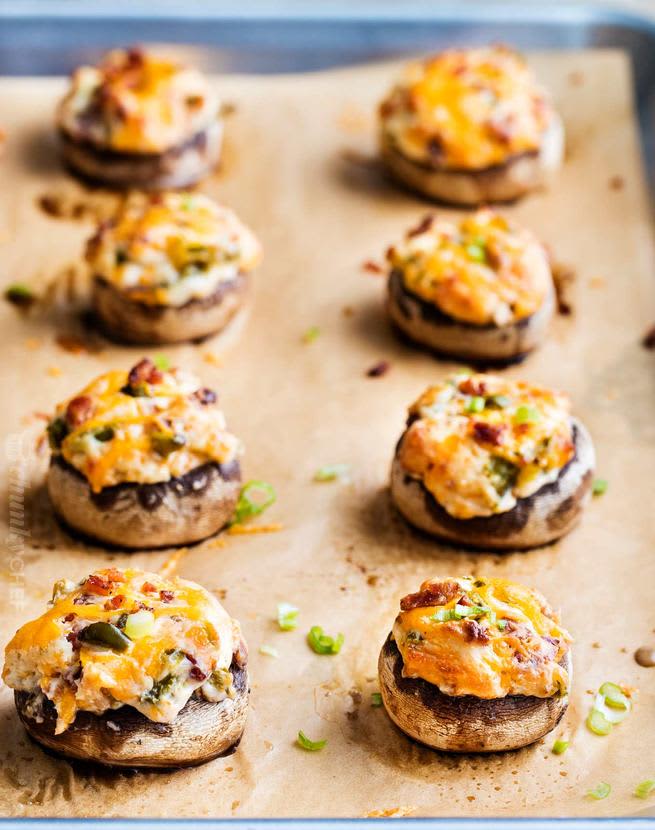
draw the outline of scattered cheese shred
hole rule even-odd
[[[272,524],[258,525],[253,526],[251,525],[235,524],[230,526],[226,532],[230,535],[243,535],[276,532],[281,530],[285,527],[280,523],[270,523]]]

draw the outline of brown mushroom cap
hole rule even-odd
[[[569,532],[578,521],[590,497],[595,459],[594,448],[588,432],[581,422],[572,417],[572,431],[575,449],[574,457],[563,467],[556,481],[545,485],[529,497],[519,499],[511,510],[490,516],[461,519],[451,516],[438,502],[421,481],[409,475],[399,462],[397,449],[392,465],[391,476],[391,496],[398,509],[411,524],[440,539],[470,547],[499,550],[512,550],[536,547],[549,543]]]
[[[394,269],[389,276],[387,306],[390,317],[399,330],[413,341],[446,356],[475,362],[502,363],[517,361],[524,357],[544,340],[555,308],[555,290],[551,288],[538,310],[528,317],[502,326],[490,325],[476,325],[457,320],[441,311],[437,306],[424,300],[404,287],[401,273]]]
[[[131,299],[123,292],[102,278],[96,276],[93,281],[92,306],[107,334],[117,341],[144,344],[167,344],[196,340],[218,333],[224,329],[243,305],[247,293],[248,281],[246,275],[241,273],[234,279],[220,283],[212,294],[204,298],[193,299],[181,306],[151,305]]]
[[[235,696],[214,704],[200,697],[191,697],[172,723],[159,723],[151,721],[135,709],[126,706],[97,715],[87,712],[79,712],[73,724],[63,733],[55,736],[56,712],[49,700],[44,707],[42,722],[37,722],[30,714],[31,694],[15,691],[15,704],[21,721],[32,738],[49,749],[65,757],[117,767],[173,768],[198,765],[229,752],[240,741],[247,719],[249,688],[247,669],[233,662],[232,667]]]
[[[60,130],[61,151],[64,162],[72,171],[83,179],[117,189],[130,189],[153,190],[176,189],[187,187],[206,177],[216,165],[222,151],[223,125],[220,120],[216,120],[182,144],[160,153],[134,153],[114,151],[109,148],[101,148],[88,141],[82,140]]]
[[[568,697],[543,698],[517,695],[494,699],[482,699],[470,695],[457,697],[446,695],[436,686],[420,678],[407,678],[402,675],[403,660],[391,633],[380,651],[378,666],[381,694],[386,711],[397,726],[411,738],[436,749],[453,752],[487,752],[511,750],[526,746],[540,739],[555,727],[566,711],[568,704]],[[571,678],[573,669],[569,651],[561,662]]]
[[[133,549],[146,549],[187,544],[198,541],[216,533],[232,519],[239,494],[241,478],[239,463],[235,461],[225,465],[210,463],[199,466],[182,476],[156,484],[125,483],[105,488],[98,493],[93,493],[86,478],[58,455],[51,459],[47,482],[48,491],[55,510],[67,525],[88,537],[116,546]]]
[[[403,184],[431,199],[451,204],[466,206],[475,206],[487,203],[499,203],[512,201],[544,185],[549,177],[561,164],[564,145],[564,129],[560,118],[554,112],[551,123],[543,138],[539,152],[518,155],[501,164],[481,170],[456,170],[419,164],[405,157],[385,133],[381,138],[381,157],[392,175]]]

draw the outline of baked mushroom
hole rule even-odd
[[[224,329],[244,303],[250,273],[260,259],[260,246],[252,232],[242,224],[234,213],[201,194],[168,193],[154,195],[134,194],[126,200],[111,221],[101,223],[87,245],[86,254],[92,277],[92,307],[105,331],[116,340],[144,344],[161,344],[195,340],[217,333]]]
[[[412,525],[440,539],[467,546],[498,550],[531,548],[549,543],[567,533],[577,522],[590,495],[595,459],[592,441],[582,422],[570,415],[568,399],[560,393],[522,381],[515,381],[491,375],[461,373],[428,388],[410,408],[407,426],[397,445],[391,472],[391,496],[398,509]]]
[[[392,175],[404,184],[430,198],[458,205],[478,205],[486,203],[511,201],[543,185],[560,165],[563,153],[564,133],[562,122],[521,56],[502,46],[472,49],[452,49],[406,67],[404,73],[379,107],[381,156]]]
[[[247,715],[249,688],[247,668],[247,649],[239,627],[211,593],[196,583],[175,577],[169,579],[139,570],[109,568],[94,572],[77,584],[64,580],[55,583],[51,605],[43,615],[21,627],[6,648],[3,680],[15,693],[15,703],[21,720],[32,739],[65,757],[120,767],[179,767],[199,764],[228,752],[241,738]]]
[[[391,633],[381,649],[378,666],[381,694],[386,711],[400,729],[414,739],[436,749],[454,752],[487,752],[519,749],[540,739],[555,727],[567,709],[572,673],[569,635],[560,625],[559,618],[539,592],[507,580],[466,577],[425,581],[419,591],[403,598]]]
[[[215,534],[232,519],[240,491],[239,440],[228,432],[214,391],[200,386],[196,378],[179,370],[161,371],[148,359],[143,359],[128,372],[115,370],[99,376],[73,398],[59,405],[47,428],[52,452],[47,482],[48,491],[56,513],[69,526],[84,535],[115,546],[138,549],[187,544]]]
[[[483,209],[456,222],[441,217],[429,216],[407,233],[403,243],[388,248],[387,257],[390,267],[388,286],[388,312],[395,326],[412,340],[441,354],[473,362],[504,363],[520,360],[544,339],[555,307],[555,289],[548,256],[545,249],[532,233],[489,209]]]
[[[69,90],[59,105],[56,118],[64,162],[82,178],[114,188],[162,189],[187,187],[208,175],[219,160],[223,131],[219,101],[208,81],[200,72],[159,54],[134,48],[109,51],[97,66],[81,66],[73,73]]]

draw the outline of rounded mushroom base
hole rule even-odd
[[[548,293],[539,309],[527,318],[503,326],[487,325],[475,325],[459,321],[440,311],[435,305],[424,300],[406,289],[399,271],[392,271],[389,278],[387,304],[389,316],[398,330],[412,341],[442,356],[488,365],[504,365],[521,361],[545,339],[555,306],[554,289]]]
[[[545,485],[531,496],[520,499],[511,510],[486,517],[459,519],[452,516],[441,506],[420,480],[409,475],[400,464],[397,450],[392,464],[391,477],[391,497],[397,508],[409,523],[435,537],[444,541],[476,549],[517,550],[539,547],[554,541],[569,532],[577,523],[590,497],[595,459],[594,448],[586,428],[576,419],[572,419],[575,453],[554,482]]]
[[[120,190],[125,189],[158,190],[185,188],[194,184],[209,175],[218,162],[221,154],[223,134],[223,126],[221,120],[217,120],[182,144],[160,153],[129,153],[100,148],[89,142],[60,131],[62,157],[67,167],[76,175],[89,182]]]
[[[381,650],[378,663],[378,672],[383,703],[390,718],[409,737],[435,749],[451,752],[492,752],[514,750],[532,744],[554,729],[566,711],[568,704],[568,697],[542,698],[516,695],[493,699],[483,699],[472,696],[453,697],[444,694],[435,686],[419,678],[407,678],[402,675],[402,658],[394,639],[390,633]],[[572,667],[570,654],[566,654],[563,664],[571,676]]]
[[[114,767],[145,768],[170,768],[195,766],[229,753],[239,742],[245,727],[248,709],[249,685],[247,670],[232,663],[235,697],[215,704],[195,696],[190,699],[172,723],[158,723],[151,721],[133,708],[126,706],[97,715],[87,712],[79,712],[73,724],[63,733],[55,735],[56,715],[54,707],[48,700],[43,708],[43,714],[37,722],[31,714],[31,694],[15,691],[15,704],[20,718],[30,736],[44,747],[64,757]]]
[[[240,273],[236,278],[220,284],[212,294],[203,298],[193,299],[181,306],[151,305],[132,299],[102,278],[94,277],[91,299],[93,310],[105,332],[113,339],[121,342],[148,345],[160,345],[199,340],[222,332],[244,304],[248,285],[247,277]]]
[[[85,477],[60,457],[51,460],[47,481],[48,492],[55,511],[65,524],[87,537],[112,546],[135,550],[190,544],[215,534],[232,519],[240,491],[241,474],[237,460],[224,466],[213,463],[204,464],[179,477],[156,484],[121,484],[105,488],[98,493],[92,491]]]
[[[433,200],[447,204],[465,207],[475,207],[483,204],[511,202],[545,185],[552,174],[561,165],[564,147],[564,129],[560,116],[553,115],[551,124],[543,137],[541,147],[538,152],[521,154],[510,159],[505,163],[478,170],[465,170],[443,169],[419,164],[405,157],[383,132],[381,139],[381,152],[382,160],[393,177],[411,189]]]

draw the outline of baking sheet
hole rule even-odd
[[[228,334],[199,345],[157,349],[219,389],[230,426],[246,442],[245,475],[274,483],[279,499],[259,523],[283,525],[277,532],[219,537],[188,549],[177,558],[177,572],[218,591],[230,613],[240,619],[251,649],[252,707],[246,732],[237,753],[199,768],[171,773],[117,773],[71,765],[46,755],[26,738],[6,688],[0,691],[0,812],[6,816],[364,816],[617,815],[649,810],[631,794],[637,782],[655,775],[653,671],[636,665],[631,653],[655,640],[653,527],[655,440],[653,355],[639,345],[655,311],[652,238],[626,57],[617,51],[534,55],[534,67],[551,89],[568,129],[568,159],[555,187],[504,210],[538,232],[576,273],[568,294],[574,314],[557,318],[546,346],[510,373],[566,389],[597,443],[599,475],[609,480],[608,493],[591,504],[580,528],[556,545],[520,555],[475,554],[440,545],[410,530],[392,509],[386,488],[389,463],[408,405],[425,386],[454,368],[396,340],[382,311],[383,279],[361,266],[368,260],[382,261],[383,250],[428,210],[425,202],[387,183],[374,161],[374,107],[398,69],[392,64],[288,77],[228,77],[215,81],[235,110],[229,118],[224,166],[200,188],[233,206],[258,233],[266,250],[249,310]],[[133,365],[144,350],[112,346],[80,323],[86,284],[78,256],[96,215],[112,209],[116,197],[84,189],[60,171],[50,124],[54,105],[65,86],[61,79],[0,80],[1,125],[8,137],[0,163],[0,275],[4,283],[27,282],[49,298],[26,317],[5,304],[0,309],[3,520],[9,526],[1,577],[0,634],[4,644],[22,621],[41,612],[57,577],[78,577],[109,563],[159,569],[171,552],[126,555],[80,544],[60,529],[52,517],[42,485],[48,456],[35,450],[46,412],[102,370]],[[574,687],[567,717],[554,734],[530,748],[510,754],[450,756],[419,747],[396,730],[382,709],[372,707],[378,652],[403,596],[431,576],[466,573],[506,576],[536,586],[561,608],[564,622],[576,638]],[[593,691],[607,679],[639,688],[633,714],[604,739],[584,727]],[[336,657],[316,656],[303,639],[314,623],[345,634],[345,646]],[[280,600],[301,608],[297,631],[280,633],[273,618]],[[311,480],[318,466],[349,463],[352,481],[318,484]],[[305,753],[293,744],[298,730],[329,742],[319,753]],[[612,784],[612,794],[599,803],[584,794],[602,780]],[[552,740],[567,734],[572,744],[563,757],[550,754]],[[48,196],[69,218],[49,216],[37,203]],[[382,359],[391,363],[386,375],[370,379],[365,372]],[[315,342],[303,343],[303,333],[313,325],[321,329]],[[279,659],[257,653],[262,642],[277,648]]]

